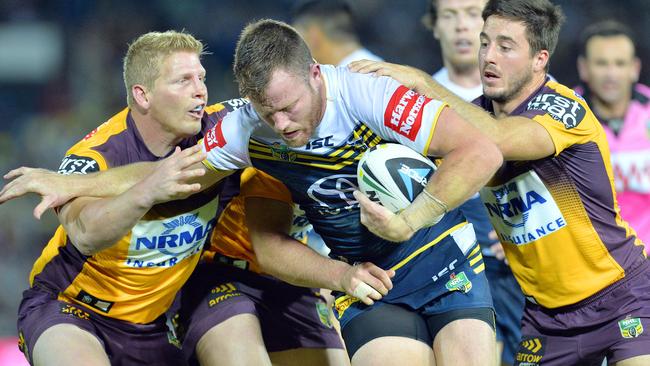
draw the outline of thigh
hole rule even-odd
[[[272,364],[276,365],[291,366],[301,366],[305,365],[316,366],[346,366],[350,365],[350,361],[344,349],[325,348],[300,348],[296,349],[276,352],[270,352],[269,354]]]
[[[461,309],[440,314],[428,318],[427,322],[434,337],[433,348],[437,365],[495,365],[497,360],[496,349],[496,341],[494,327],[494,311],[489,308],[479,308],[477,309]]]
[[[398,305],[377,302],[374,306],[363,307],[362,311],[346,323],[342,329],[342,333],[350,358],[354,360],[355,354],[367,344],[376,339],[387,337],[391,338],[392,342],[382,341],[378,343],[400,344],[392,341],[404,339],[401,343],[416,344],[406,340],[411,340],[420,343],[431,351],[432,338],[428,331],[426,322],[421,315],[414,311]],[[396,350],[396,357],[406,352]],[[417,351],[421,347],[410,347]],[[378,346],[372,346],[373,351]],[[369,352],[367,347],[365,353]]]
[[[32,352],[34,365],[71,365],[75,364],[82,365],[102,365],[109,366],[110,362],[102,344],[95,335],[72,324],[58,324],[44,330],[38,338],[33,348]]]
[[[195,346],[195,356],[200,365],[244,365],[258,366],[271,365],[271,361],[264,344],[258,319],[254,314],[240,314],[231,317],[226,320],[215,325],[202,334]]]
[[[435,366],[436,364],[431,346],[414,339],[405,337],[383,336],[385,337],[376,338],[365,344],[355,353],[351,361],[352,366],[363,366],[367,365],[378,366],[400,366],[404,365],[415,366]]]
[[[68,344],[65,338],[56,336],[57,332],[47,331],[51,329],[66,331],[71,334],[79,336],[81,347],[88,346],[89,350],[85,354],[97,349],[97,345],[106,358],[106,353],[102,344],[98,337],[96,329],[91,320],[91,313],[82,308],[58,300],[48,293],[30,289],[25,291],[19,310],[17,327],[18,327],[21,350],[28,360],[36,360],[35,347],[41,338],[43,334],[47,332],[46,336],[40,344],[39,349],[44,350],[64,349]],[[66,357],[70,355],[64,352],[63,354],[55,353],[53,357]],[[49,353],[44,353],[46,361]],[[39,353],[39,360],[43,360],[40,356],[44,355]]]

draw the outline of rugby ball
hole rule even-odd
[[[404,145],[392,143],[386,143],[377,145],[366,151],[360,159],[357,169],[357,178],[360,191],[372,200],[381,204],[393,212],[397,213],[407,207],[422,191],[427,184],[430,177],[435,171],[436,167],[432,161],[426,157]]]

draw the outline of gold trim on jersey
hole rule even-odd
[[[322,156],[311,155],[295,151],[280,143],[269,145],[252,138],[249,140],[249,153],[250,157],[264,160],[284,161],[314,167],[333,170],[339,170],[355,163],[360,159],[362,154],[368,149],[378,144],[383,140],[364,124],[361,124],[353,130],[354,143],[351,144],[346,141],[339,146],[332,149],[326,154]]]
[[[445,107],[449,107],[448,103],[443,102],[443,103],[439,108],[436,113],[434,117],[434,121],[432,124],[427,141],[424,147],[424,149],[421,153],[426,156],[430,155],[429,154],[428,151],[432,141],[437,124],[439,122],[439,118],[441,114]]]
[[[437,237],[432,241],[424,245],[415,251],[398,263],[389,269],[396,270],[404,266],[408,262],[421,253],[426,250],[435,245],[453,232],[459,229],[463,226],[468,224],[468,222],[462,222],[450,228]]]

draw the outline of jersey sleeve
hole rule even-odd
[[[67,151],[57,171],[60,174],[66,175],[75,174],[87,174],[108,169],[109,165],[104,156],[99,152],[92,149],[92,145],[86,141],[82,140]]]
[[[240,196],[244,198],[251,197],[259,197],[273,199],[279,201],[285,202],[291,205],[293,203],[291,195],[287,187],[281,182],[266,173],[250,167],[245,169],[241,176],[240,191]]]
[[[338,70],[341,74],[342,84],[341,91],[353,116],[366,125],[385,140],[397,142],[410,147],[426,155],[440,114],[447,103],[418,94],[389,77],[377,77]]]
[[[566,149],[574,145],[581,144],[591,141],[599,134],[598,121],[583,99],[572,90],[550,80],[543,91],[530,100],[525,112],[520,115],[534,120],[546,129],[554,143],[556,156]]]
[[[203,150],[207,153],[207,157],[203,163],[209,168],[215,170],[234,170],[244,168],[251,165],[248,149],[248,143],[252,132],[255,127],[254,118],[251,118],[254,113],[251,106],[243,99],[237,99],[221,103],[227,105],[231,111],[221,118],[206,134],[204,138],[199,142],[203,146]],[[237,105],[233,108],[233,103]]]

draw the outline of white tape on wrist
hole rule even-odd
[[[363,282],[362,282],[357,285],[357,286],[353,292],[353,296],[357,298],[362,300],[366,298],[369,295],[374,293],[379,294],[376,290],[367,284]]]

